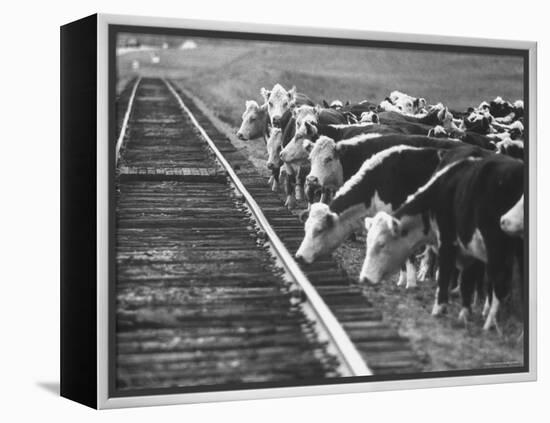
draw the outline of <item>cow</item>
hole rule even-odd
[[[450,276],[457,265],[470,270],[473,265],[477,277],[473,280],[479,280],[479,262],[484,262],[489,285],[491,303],[483,329],[488,330],[494,326],[500,332],[496,319],[499,306],[509,292],[514,259],[521,257],[522,243],[502,231],[500,227],[500,217],[515,204],[523,193],[523,161],[496,154],[489,154],[484,157],[468,157],[448,163],[438,170],[430,180],[407,200],[405,204],[391,214],[380,212],[371,220],[365,223],[368,227],[366,256],[362,267],[360,279],[363,283],[377,283],[388,273],[397,269],[417,247],[430,243],[437,245],[439,259],[438,288],[432,314],[437,316],[445,312],[448,301],[448,288]],[[459,316],[460,320],[467,320],[470,313],[471,301],[474,285],[470,280],[463,278],[461,286],[462,306]]]
[[[415,115],[419,113],[423,110],[426,105],[426,100],[423,98],[417,98],[401,92],[399,91],[393,91],[385,100],[381,102],[379,106],[381,110],[386,111],[392,111],[403,114],[410,115]]]
[[[245,110],[242,116],[242,122],[240,127],[236,134],[237,138],[244,141],[259,138],[263,138],[266,142],[268,137],[269,123],[267,105],[265,104],[261,106],[254,100],[247,100],[245,103]]]
[[[524,160],[524,142],[517,140],[513,140],[510,138],[506,138],[496,143],[496,150],[498,153],[506,155],[517,159]]]
[[[428,181],[439,164],[444,150],[433,148],[421,148],[402,145],[397,145],[380,151],[364,162],[358,172],[347,181],[338,191],[330,204],[316,203],[312,205],[305,226],[305,236],[296,254],[296,259],[311,263],[319,256],[328,254],[338,247],[344,240],[356,230],[361,229],[365,216],[373,216],[376,212],[384,210],[389,212],[396,209],[413,193],[421,186]],[[416,271],[413,262],[408,260],[406,268],[400,275],[398,285],[406,284],[407,289],[416,286]]]
[[[491,126],[492,116],[487,112],[475,111],[471,111],[468,115],[464,117],[460,129],[465,131],[469,131],[484,135],[496,132],[496,130]]]
[[[292,87],[288,92],[280,84],[276,83],[270,92],[262,86],[260,92],[265,101],[267,108],[269,120],[272,126],[281,127],[283,116],[295,106],[305,104],[312,106],[315,104],[304,94],[297,93],[296,87]]]
[[[500,218],[500,226],[503,231],[509,235],[523,237],[524,227],[524,196],[522,195],[519,201],[509,210]]]
[[[396,134],[382,134],[373,133],[369,134],[363,134],[336,143],[333,139],[322,137],[314,143],[304,140],[304,147],[309,153],[309,159],[311,166],[311,170],[306,178],[306,192],[314,187],[318,190],[327,189],[336,190],[357,172],[365,160],[378,152],[396,145],[407,145],[415,147],[428,147],[449,149],[467,145],[459,141],[435,138],[423,136]]]
[[[279,153],[281,149],[283,136],[281,128],[271,128],[269,137],[266,144],[268,156],[267,163],[266,162],[267,167],[272,173],[274,175],[272,185],[272,191],[278,191],[279,183],[279,172],[283,164],[279,157]]]
[[[337,110],[330,108],[321,108],[318,106],[313,107],[308,105],[303,105],[293,109],[293,116],[295,120],[296,127],[295,132],[298,134],[307,132],[307,125],[312,125],[316,126],[320,124],[328,125],[333,124],[349,124],[348,118],[344,114]]]

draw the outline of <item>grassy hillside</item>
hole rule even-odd
[[[448,53],[350,47],[345,48],[328,46],[236,41],[213,42],[209,39],[194,39],[199,47],[193,50],[166,49],[157,51],[161,63],[151,64],[151,52],[132,52],[119,56],[119,77],[122,82],[134,72],[131,67],[132,60],[140,60],[139,72],[145,75],[167,76],[178,80],[212,107],[223,120],[234,126],[239,125],[245,99],[260,99],[259,91],[262,86],[270,89],[277,81],[287,88],[293,85],[316,101],[336,99],[358,101],[366,99],[378,102],[395,89],[426,98],[430,103],[443,102],[451,108],[461,110],[499,95],[512,100],[523,98],[522,63],[519,58]]]

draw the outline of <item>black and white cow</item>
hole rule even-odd
[[[438,315],[445,311],[448,301],[448,288],[451,275],[457,265],[469,270],[471,266],[477,267],[476,260],[485,263],[491,297],[491,304],[484,327],[488,331],[493,325],[498,329],[496,317],[499,305],[510,291],[512,267],[516,259],[521,256],[521,240],[507,235],[500,228],[501,216],[515,204],[523,193],[523,162],[506,156],[491,154],[483,158],[473,157],[451,162],[441,169],[401,207],[391,215],[383,212],[377,214],[374,219],[368,221],[367,250],[360,278],[364,282],[377,283],[389,272],[398,268],[415,249],[424,244],[435,243],[438,248],[439,263],[438,288],[432,314]],[[470,306],[474,285],[471,280],[463,279],[461,286],[463,306],[459,317],[466,320],[470,312]]]
[[[379,109],[383,111],[393,111],[402,114],[415,115],[421,112],[427,104],[425,99],[414,97],[399,91],[393,91],[385,100],[380,103]]]

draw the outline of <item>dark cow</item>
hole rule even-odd
[[[426,243],[435,243],[438,247],[439,262],[438,289],[432,314],[439,315],[445,310],[448,302],[448,288],[451,275],[457,265],[469,270],[472,265],[477,276],[472,279],[463,278],[461,286],[463,306],[459,317],[466,319],[470,312],[470,306],[474,285],[471,280],[479,279],[479,268],[475,260],[485,263],[489,286],[491,304],[484,327],[488,331],[493,325],[498,329],[496,317],[499,306],[509,292],[514,259],[521,260],[522,250],[521,240],[507,235],[500,228],[501,216],[511,208],[523,194],[523,161],[496,154],[490,154],[483,158],[468,158],[450,163],[442,168],[400,208],[391,215],[381,212],[369,223],[366,258],[361,273],[363,282],[377,283],[384,274],[401,265],[415,248]]]

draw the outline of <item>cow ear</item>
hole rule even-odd
[[[398,236],[399,233],[400,235],[400,222],[396,219],[392,217],[390,219],[390,230],[393,236]]]
[[[350,105],[350,101],[348,101],[350,100],[346,101],[345,106],[349,106]]]
[[[252,108],[258,108],[258,105],[256,101],[252,100],[247,100],[245,103],[246,110],[248,110]]]
[[[299,215],[299,220],[303,223],[305,223],[307,220],[309,216],[309,210],[303,210]]]
[[[316,135],[317,133],[317,128],[312,124],[308,121],[306,121],[305,124],[306,128],[306,132],[309,137],[312,137]]]
[[[371,117],[372,124],[373,123],[378,124],[379,122],[379,117],[377,113],[373,113]]]
[[[305,151],[309,153],[311,152],[314,146],[314,144],[312,141],[305,139],[304,141],[303,139],[302,145]]]
[[[365,230],[368,232],[371,228],[373,224],[374,220],[374,218],[372,217],[366,217],[364,220]]]
[[[323,99],[322,101],[323,105],[324,108],[328,108],[330,107],[326,100]]]
[[[288,92],[288,96],[291,101],[295,100],[296,94],[296,88],[294,85]]]
[[[423,108],[426,107],[427,103],[425,99],[423,98],[418,99],[419,101],[419,108]]]
[[[322,109],[319,105],[316,105],[314,108],[314,113],[317,115],[315,116],[319,116],[320,113]]]
[[[269,102],[268,101],[270,95],[270,91],[269,91],[263,87],[262,87],[260,91],[261,94],[265,101],[265,102]]]
[[[335,158],[338,159],[343,153],[345,149],[345,146],[341,143],[336,143],[335,149],[334,152]]]

